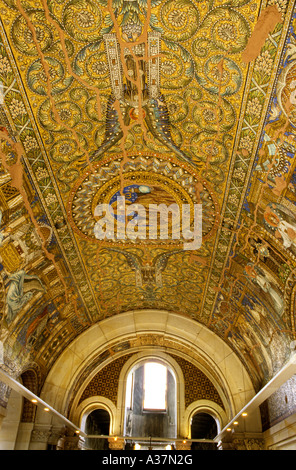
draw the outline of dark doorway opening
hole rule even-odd
[[[91,435],[103,435],[108,436],[110,427],[110,416],[107,410],[101,409],[96,409],[90,413],[87,417],[86,421],[85,430],[86,434]],[[88,449],[95,450],[108,450],[108,438],[86,438],[85,444]]]
[[[207,413],[197,413],[192,417],[191,428],[191,439],[212,439],[218,434],[217,425],[215,420],[212,416]],[[191,448],[193,450],[217,450],[217,443],[199,442],[193,442]]]

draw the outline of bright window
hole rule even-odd
[[[146,363],[144,367],[144,410],[166,410],[166,401],[167,379],[167,368],[163,365],[156,363],[150,362],[152,363]]]

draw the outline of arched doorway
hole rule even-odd
[[[143,334],[155,336],[155,341],[165,344],[180,344],[185,355],[189,361],[195,361],[206,366],[205,373],[210,378],[220,391],[225,409],[220,409],[223,416],[221,423],[227,423],[227,417],[238,413],[245,404],[246,392],[250,397],[256,393],[247,371],[229,346],[221,338],[199,323],[197,335],[196,322],[184,316],[163,310],[129,311],[113,317],[109,317],[92,326],[74,340],[65,350],[54,364],[46,378],[40,397],[45,401],[51,402],[56,410],[63,413],[67,402],[72,404],[68,415],[72,422],[81,422],[81,418],[86,408],[85,403],[80,403],[81,395],[86,385],[89,375],[85,372],[86,380],[81,385],[79,393],[72,397],[73,383],[78,383],[91,357],[97,358],[98,351],[108,351],[107,363],[110,359],[109,354],[118,338],[126,339],[139,338],[140,344],[129,350],[130,354],[134,353],[123,367],[118,386],[118,401],[116,410],[114,404],[109,408],[111,412],[111,435],[124,436],[125,410],[125,398],[126,382],[129,371],[136,363],[152,357],[157,357],[170,366],[175,373],[177,380],[177,428],[178,436],[188,436],[190,432],[190,422],[185,407],[182,377],[182,370],[169,354],[176,354],[175,350],[168,345],[165,350],[159,347],[143,346],[141,338]],[[262,431],[260,413],[257,409],[246,424],[246,432],[255,430]],[[125,346],[117,350],[118,356],[126,354]],[[37,424],[43,424],[43,413],[37,416]],[[60,391],[53,397],[52,392],[53,388]],[[231,370],[240,370],[239,374],[231,374]],[[64,374],[65,369],[72,371],[71,374]],[[176,334],[182,330],[182,335]],[[186,413],[186,420],[182,419]],[[78,356],[75,351],[80,351]],[[73,363],[77,364],[74,369]]]
[[[212,439],[218,434],[218,430],[216,420],[208,413],[202,412],[198,412],[192,417],[191,426],[191,439]],[[200,442],[192,442],[191,450],[217,450],[217,446],[216,443]]]
[[[147,360],[135,366],[129,373],[127,379],[125,409],[125,435],[132,437],[140,437],[144,438],[155,437],[176,438],[177,415],[176,400],[176,381],[174,373],[165,363],[158,360]]]
[[[85,431],[87,435],[101,435],[108,436],[110,428],[110,416],[108,411],[104,409],[95,409],[86,417],[85,426]],[[86,448],[92,450],[108,450],[108,439],[98,438],[86,438],[85,443]]]

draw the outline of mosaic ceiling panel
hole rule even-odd
[[[212,329],[237,352],[257,387],[274,374],[288,356],[295,333],[294,317],[296,237],[295,204],[296,179],[294,152],[296,70],[295,15],[292,3],[287,1],[219,0],[99,0],[41,1],[1,0],[0,4],[1,147],[0,199],[1,219],[1,333],[9,358],[22,364],[34,361],[46,371],[68,342],[94,323],[127,310],[162,309],[188,316]],[[94,235],[96,205],[113,202],[120,194],[125,196],[127,204],[189,204],[202,203],[203,213],[202,244],[200,249],[186,252],[180,240],[98,240]]]

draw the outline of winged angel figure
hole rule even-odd
[[[133,253],[116,248],[111,248],[109,247],[103,250],[116,252],[124,256],[128,264],[133,271],[135,271],[136,279],[136,286],[141,287],[144,285],[155,285],[160,288],[162,284],[161,275],[163,271],[164,271],[171,256],[179,253],[183,253],[183,250],[175,250],[170,252],[162,253],[154,257],[151,263],[144,263],[140,257]]]
[[[178,155],[181,160],[193,164],[192,160],[174,143],[171,133],[171,128],[168,109],[163,95],[158,87],[157,92],[151,93],[151,86],[148,82],[145,57],[147,44],[142,44],[142,48],[137,44],[135,53],[131,52],[131,48],[127,47],[128,52],[124,52],[124,68],[120,62],[116,64],[114,56],[122,57],[123,55],[114,32],[112,37],[117,49],[113,54],[113,62],[108,57],[111,80],[118,66],[117,81],[122,79],[122,90],[119,95],[113,88],[113,92],[108,101],[106,115],[106,123],[104,140],[100,146],[91,156],[90,161],[96,161],[102,158],[105,152],[109,150],[124,137],[124,127],[130,125],[133,113],[137,116],[140,112],[149,131],[156,140]],[[143,18],[147,17],[148,0],[112,0],[112,7],[115,17],[120,19],[120,25],[122,37],[127,45],[134,42],[141,36],[143,28]],[[119,114],[114,105],[118,99],[124,126],[120,123]],[[151,12],[150,23],[154,32],[161,34],[154,25],[155,17]],[[152,8],[160,4],[162,0],[150,0]],[[103,32],[111,31],[113,27],[113,21],[112,25]],[[110,38],[111,34],[104,34],[104,39]],[[107,7],[107,0],[100,1]],[[124,71],[125,79],[123,84],[122,70]]]

